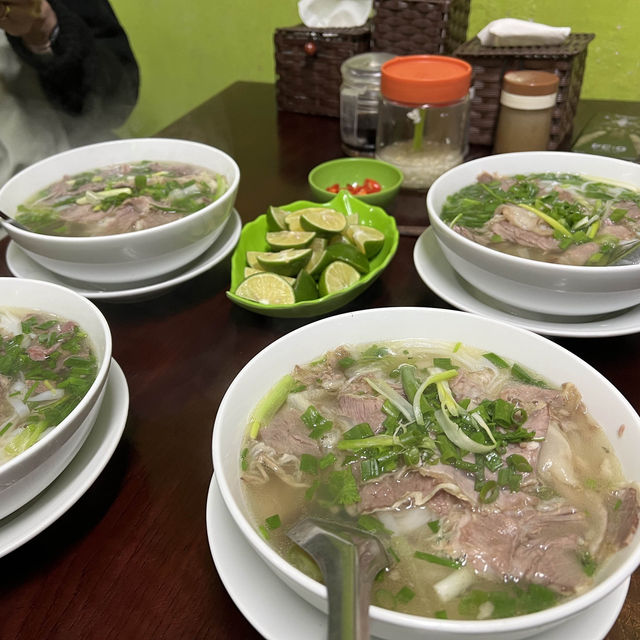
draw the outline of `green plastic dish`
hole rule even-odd
[[[341,192],[330,201],[322,204],[308,201],[297,201],[279,208],[293,212],[304,208],[322,206],[332,208],[345,214],[357,213],[361,224],[374,227],[384,233],[385,239],[382,249],[370,262],[370,271],[351,287],[317,299],[286,305],[265,305],[237,296],[234,292],[243,279],[247,251],[267,251],[268,247],[265,237],[267,230],[266,215],[262,214],[252,221],[244,225],[231,261],[231,283],[226,295],[234,303],[248,310],[267,316],[290,318],[302,318],[327,314],[347,304],[363,292],[381,274],[396,252],[399,238],[395,220],[378,207],[370,206],[345,192]]]
[[[356,182],[361,185],[367,177],[373,179],[381,184],[382,190],[376,193],[358,196],[353,196],[373,206],[386,207],[391,203],[397,194],[403,180],[403,173],[393,165],[373,158],[346,157],[328,161],[317,166],[309,173],[308,180],[313,196],[321,202],[325,202],[333,198],[334,194],[325,190],[336,183],[342,186]]]

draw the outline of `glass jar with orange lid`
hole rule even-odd
[[[438,176],[462,162],[468,147],[468,133],[470,102],[471,65],[465,61],[452,57],[432,55],[399,56],[384,63],[381,69],[381,93],[376,140],[376,157],[397,166],[404,174],[403,187],[413,189],[427,189]]]

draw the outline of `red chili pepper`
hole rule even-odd
[[[355,182],[347,184],[342,188],[337,182],[326,189],[326,190],[333,193],[338,193],[342,189],[346,189],[353,195],[366,195],[378,192],[382,190],[380,183],[375,180],[366,177],[362,185]]]
[[[382,187],[381,187],[380,183],[375,180],[367,178],[364,182],[364,186],[368,189],[369,193],[375,193],[381,191]]]

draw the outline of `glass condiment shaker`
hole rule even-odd
[[[472,69],[470,64],[458,58],[432,55],[399,56],[383,64],[381,71],[381,95],[376,142],[376,157],[397,166],[404,174],[403,188],[427,189],[438,176],[462,162],[468,147],[468,136],[470,101],[469,95]]]
[[[549,142],[552,112],[556,102],[559,79],[554,73],[532,70],[519,70],[504,73],[500,101],[500,110],[493,148],[494,153],[525,151],[546,150]]]
[[[395,55],[382,52],[367,52],[350,57],[341,64],[342,84],[340,90],[340,130],[343,149],[346,154],[354,156],[373,156],[375,151],[375,143],[377,124],[380,81],[380,67],[386,61],[392,59]]]

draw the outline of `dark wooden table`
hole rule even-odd
[[[212,471],[211,439],[214,416],[226,389],[243,365],[270,342],[310,320],[279,320],[256,315],[232,305],[225,295],[230,276],[229,260],[158,298],[136,303],[99,303],[113,332],[114,356],[126,374],[130,392],[130,412],[122,441],[104,471],[73,507],[37,537],[0,560],[0,638],[81,640],[260,638],[229,597],[214,568],[206,536],[205,503]],[[242,178],[236,206],[244,222],[264,212],[267,206],[310,197],[306,181],[307,172],[318,163],[341,155],[337,119],[276,112],[273,85],[237,82],[158,134],[202,141],[227,151],[239,162]],[[415,271],[412,255],[415,237],[402,236],[396,256],[381,278],[343,311],[386,306],[450,307],[426,287]],[[556,340],[605,374],[639,410],[640,334],[616,338]],[[608,637],[612,640],[630,640],[640,638],[640,576],[635,573],[623,612]],[[401,225],[426,225],[424,194],[401,193],[390,210]],[[594,109],[608,105],[584,102],[575,121],[580,125]],[[0,242],[0,276],[11,275],[5,263],[6,239]],[[638,105],[622,104],[618,107],[637,114]]]

